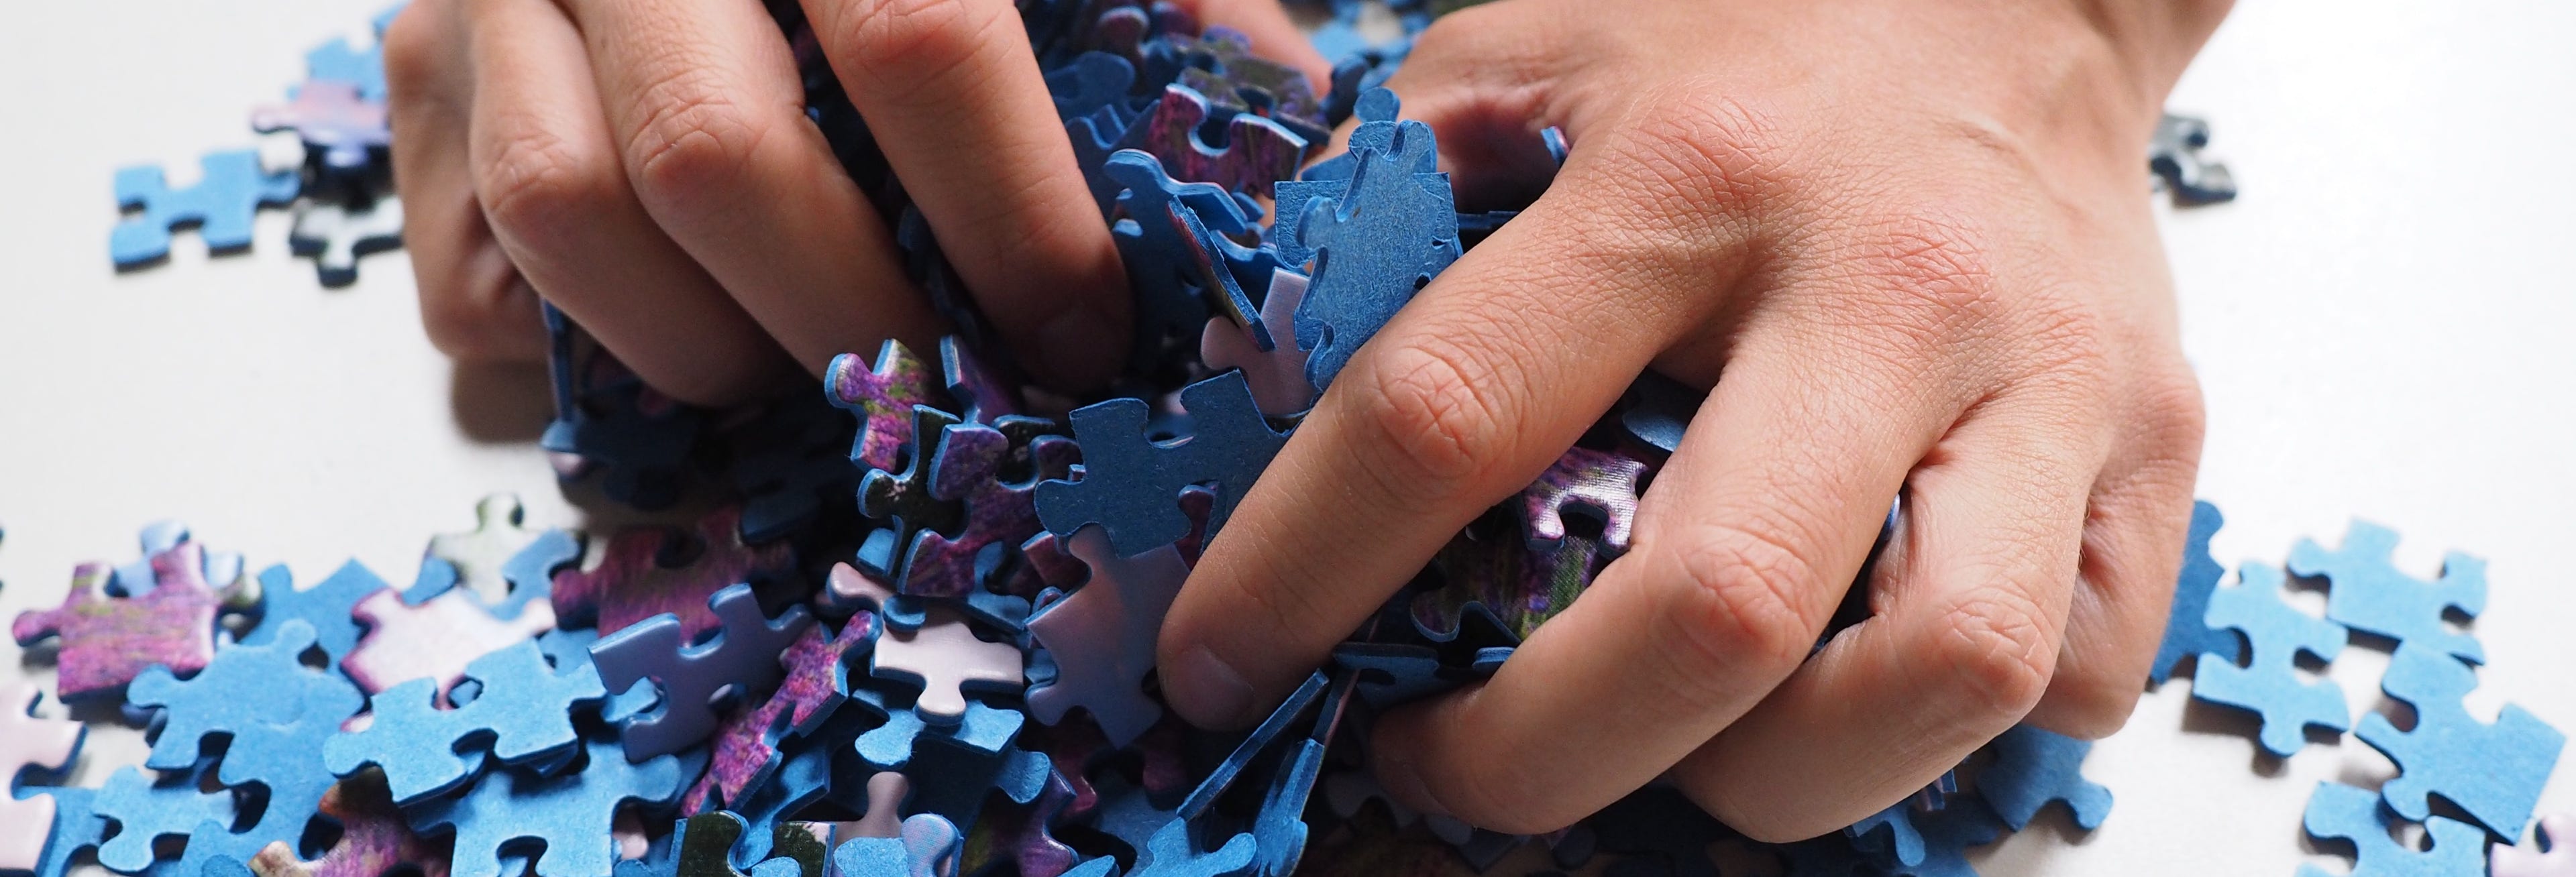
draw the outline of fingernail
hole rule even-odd
[[[1426,815],[1446,817],[1450,815],[1423,781],[1418,770],[1410,758],[1382,752],[1377,760],[1377,773],[1380,784],[1395,801]]]
[[[1251,707],[1254,695],[1253,689],[1233,667],[1203,645],[1192,647],[1179,658],[1178,665],[1162,676],[1165,693],[1174,705],[1195,722],[1204,726],[1228,728],[1238,724]]]
[[[1112,365],[1114,328],[1098,311],[1078,306],[1069,309],[1052,319],[1040,330],[1038,340],[1040,360],[1056,375],[1070,381],[1088,382],[1080,379],[1106,375]]]

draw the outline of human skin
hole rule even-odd
[[[1632,547],[1486,683],[1384,717],[1372,746],[1381,779],[1402,803],[1511,833],[1560,828],[1661,776],[1748,836],[1780,842],[1836,830],[1917,790],[2016,721],[2092,738],[2117,730],[2134,705],[2161,632],[2186,526],[2203,425],[2198,387],[2179,350],[2169,279],[2147,201],[2144,149],[2167,90],[2225,13],[2227,3],[2045,0],[1504,0],[1442,17],[1389,84],[1439,135],[1463,200],[1537,199],[1430,285],[1353,358],[1203,556],[1162,631],[1158,676],[1173,709],[1206,727],[1253,724],[1468,521],[1532,481],[1648,367],[1712,392],[1639,506]],[[534,357],[533,289],[563,307],[658,386],[694,402],[748,397],[778,372],[896,337],[920,346],[940,329],[899,277],[884,229],[793,109],[793,70],[757,5],[654,0],[417,0],[388,37],[401,180],[431,337],[460,357]],[[1107,375],[1126,324],[1115,259],[1057,128],[1006,122],[1049,115],[1025,41],[1000,0],[814,0],[806,5],[849,88],[975,292],[1022,356],[1080,384]],[[1809,652],[1877,537],[1891,498],[1901,501],[1898,529],[1868,582],[1873,616]],[[1252,33],[1258,50],[1318,66],[1265,0],[1200,11]],[[1571,153],[1540,192],[1534,131],[1562,128]],[[1058,324],[1094,326],[1090,348],[1064,341]]]

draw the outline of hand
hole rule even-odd
[[[835,353],[872,351],[888,336],[928,350],[945,328],[903,276],[889,230],[808,120],[790,47],[760,2],[740,0],[415,0],[385,37],[397,174],[427,333],[439,348],[462,359],[543,358],[537,296],[558,305],[653,386],[684,401],[719,405],[757,396],[793,364],[818,373]],[[1113,242],[1087,190],[1010,0],[808,0],[803,6],[834,71],[980,305],[1023,362],[1073,388],[1104,382],[1119,366],[1129,328],[1126,289]],[[1252,35],[1256,49],[1321,63],[1270,0],[1201,0],[1192,11]]]
[[[1633,544],[1572,607],[1535,633],[1488,683],[1386,717],[1374,734],[1378,774],[1401,803],[1510,833],[1561,828],[1661,775],[1752,838],[1782,842],[1838,829],[1919,789],[2016,721],[2092,738],[2118,729],[2143,687],[2181,553],[2203,425],[2197,385],[2179,350],[2169,281],[2150,212],[2144,149],[2166,90],[2224,12],[2224,3],[1605,0],[1507,0],[1441,18],[1390,85],[1442,138],[1466,199],[1541,126],[1562,126],[1572,152],[1544,196],[1439,277],[1355,356],[1208,550],[1167,619],[1158,654],[1163,691],[1183,717],[1210,726],[1250,725],[1478,513],[1529,484],[1649,367],[1713,390],[1638,508]],[[1901,490],[1903,519],[1870,584],[1873,616],[1809,654]]]

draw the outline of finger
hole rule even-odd
[[[900,260],[882,220],[836,161],[820,131],[803,114],[802,87],[788,46],[764,8],[747,0],[567,0],[592,58],[592,69],[629,182],[649,215],[806,370],[819,375],[834,354],[875,349],[889,336],[924,350],[938,338],[942,325],[900,272]]]
[[[472,83],[466,73],[466,27],[458,0],[421,0],[407,7],[389,26],[384,41],[395,185],[406,211],[405,245],[411,252],[424,330],[435,347],[460,360],[543,360],[547,348],[533,293],[499,248],[476,202],[466,134]]]
[[[722,405],[756,396],[784,373],[789,363],[767,335],[699,266],[653,223],[629,186],[592,81],[583,38],[552,0],[469,0],[474,37],[473,70],[476,91],[469,150],[476,173],[475,192],[493,231],[525,280],[574,319],[653,387],[686,401]]]
[[[1203,726],[1245,725],[1290,688],[1462,526],[1493,504],[1526,487],[1613,402],[1656,352],[1700,321],[1734,279],[1741,229],[1671,205],[1626,203],[1637,188],[1624,161],[1577,156],[1567,173],[1599,176],[1549,194],[1434,281],[1358,352],[1235,512],[1229,531],[1252,535],[1215,540],[1166,620],[1159,649],[1162,689],[1182,716]],[[1641,219],[1649,211],[1668,217],[1659,225]]]
[[[2093,426],[2102,396],[2041,380],[1982,401],[1929,453],[1908,479],[1899,531],[1873,571],[1872,617],[1844,631],[1750,712],[1676,767],[1673,778],[1695,800],[1752,837],[1784,841],[1813,836],[1851,824],[1925,786],[2024,717],[2047,688],[2057,663],[2076,579],[2087,496],[2109,450],[2108,428]],[[1781,796],[1791,782],[1802,794]]]
[[[1529,637],[1488,684],[1385,718],[1372,738],[1378,774],[1400,801],[1509,833],[1558,829],[1647,783],[1754,708],[1804,660],[1869,551],[1909,467],[1937,439],[1957,404],[1928,389],[1939,373],[1916,359],[1849,352],[1904,349],[1889,334],[1757,332],[1736,355],[1641,502],[1632,551],[1606,567],[1578,601]]]
[[[1062,126],[1030,122],[1053,117],[1054,107],[1018,14],[1008,0],[811,0],[805,3],[816,34],[848,94],[983,311],[1022,356],[1071,388],[1105,384],[1123,363],[1129,324],[1127,290],[1115,246],[1074,158],[1071,142]]]
[[[2134,392],[2123,394],[2134,414],[2116,421],[2131,426],[2093,490],[2087,514],[2080,582],[2069,612],[2066,642],[2047,692],[2024,720],[2055,732],[2095,740],[2118,730],[2133,710],[2164,630],[2190,521],[2203,421],[2199,391],[2186,367],[2159,369]]]

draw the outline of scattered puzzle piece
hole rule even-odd
[[[1262,415],[1281,419],[1307,411],[1318,394],[1304,373],[1306,354],[1286,335],[1274,337],[1272,347],[1265,351],[1245,328],[1222,316],[1209,319],[1201,336],[1201,357],[1211,370],[1241,369]],[[1309,278],[1289,268],[1274,269],[1258,315],[1265,326],[1293,326],[1293,315],[1306,290]]]
[[[1176,83],[1165,87],[1157,107],[1145,118],[1142,147],[1163,162],[1175,179],[1215,184],[1227,190],[1270,196],[1272,182],[1291,177],[1305,154],[1309,141],[1275,120],[1246,112],[1233,113],[1224,123],[1225,138],[1222,146],[1212,145],[1201,137],[1212,115],[1210,97],[1191,85]]]
[[[2238,192],[2226,165],[2202,157],[2201,150],[2208,144],[2209,128],[2205,120],[2165,113],[2151,136],[2149,169],[2170,192],[2177,206],[2188,207],[2233,200]]]
[[[1089,584],[1031,616],[1028,627],[1036,642],[1054,656],[1060,673],[1053,683],[1032,688],[1027,694],[1029,713],[1043,723],[1058,724],[1072,707],[1086,708],[1113,746],[1125,747],[1163,715],[1159,705],[1140,691],[1145,675],[1154,668],[1156,639],[1164,617],[1190,571],[1175,547],[1167,545],[1129,558],[1115,554],[1102,527],[1089,524],[1070,535],[1070,551],[1091,569]]]
[[[977,638],[965,618],[946,607],[932,606],[919,630],[908,633],[890,629],[880,637],[872,658],[871,676],[906,681],[923,687],[912,709],[925,722],[942,726],[952,726],[965,718],[968,704],[963,693],[968,689],[1016,694],[1026,682],[1020,649],[1009,642],[989,642]]]
[[[713,602],[716,595],[734,585],[783,579],[794,574],[794,546],[783,542],[752,546],[745,543],[740,529],[740,509],[728,507],[706,515],[694,526],[695,556],[686,566],[667,566],[663,560],[682,550],[676,541],[692,537],[661,528],[634,528],[612,537],[596,569],[566,569],[554,574],[552,596],[554,608],[568,627],[595,626],[608,636],[647,619],[668,613],[677,620],[683,639],[692,641],[724,624]]]
[[[2370,791],[2333,783],[2319,783],[2308,803],[2303,818],[2304,829],[2311,838],[2346,840],[2355,846],[2357,856],[2349,877],[2475,877],[2483,865],[2481,832],[2473,826],[2436,816],[2423,823],[2433,848],[2423,852],[2398,843],[2389,832],[2394,818],[2380,806],[2380,796]],[[2299,877],[2329,877],[2329,872],[2310,864],[2300,866]]]
[[[492,773],[461,797],[423,803],[412,815],[416,831],[455,831],[452,877],[502,877],[501,852],[526,841],[543,841],[543,851],[531,854],[538,877],[597,877],[610,872],[616,859],[616,842],[612,834],[613,813],[627,802],[666,806],[680,794],[683,778],[678,760],[666,754],[630,763],[626,752],[616,743],[592,742],[585,745],[584,766],[544,779],[532,779],[513,769]]]
[[[157,583],[150,593],[123,599],[103,597],[99,592],[111,573],[105,564],[91,563],[77,566],[70,592],[58,609],[23,611],[12,624],[12,637],[23,647],[57,635],[62,640],[57,655],[58,695],[68,701],[115,694],[148,668],[160,665],[175,673],[193,673],[204,668],[213,655],[213,631],[220,596],[203,581],[202,550],[195,542],[182,542],[150,559]]]
[[[914,536],[899,576],[905,594],[963,598],[980,589],[989,563],[982,558],[986,551],[1017,546],[1041,530],[1032,499],[1037,479],[1009,483],[1000,479],[1012,442],[1001,431],[985,425],[952,424],[942,429],[928,483],[934,498],[963,505],[962,526],[955,536],[925,527]],[[1059,435],[1036,438],[1030,455],[1044,457],[1068,457],[1072,443]]]
[[[97,791],[90,809],[116,828],[97,848],[98,864],[123,874],[138,874],[151,867],[156,857],[154,844],[162,838],[188,836],[206,822],[229,824],[236,818],[231,794],[199,792],[194,772],[148,779],[135,767],[121,767]]]
[[[262,647],[276,640],[280,630],[290,622],[302,622],[314,632],[314,645],[323,651],[328,669],[338,674],[340,662],[355,648],[363,631],[353,619],[354,608],[367,597],[388,586],[363,565],[352,559],[324,580],[308,588],[296,589],[287,566],[273,565],[260,573],[259,624],[240,638],[239,647]]]
[[[252,114],[252,128],[261,133],[295,130],[311,154],[318,154],[325,170],[346,174],[362,173],[370,163],[370,152],[390,147],[390,134],[384,102],[361,97],[359,85],[350,82],[318,80],[305,83],[295,91],[289,104],[258,107]]]
[[[2150,676],[2150,683],[2161,685],[2177,671],[2183,661],[2207,652],[2232,661],[2238,657],[2239,641],[2226,629],[2209,626],[2205,617],[2210,598],[2224,574],[2224,568],[2211,557],[2207,544],[2223,523],[2223,516],[2215,506],[2205,501],[2195,502],[2184,557],[2166,627]]]
[[[287,841],[271,842],[246,863],[256,877],[384,877],[402,867],[417,868],[420,877],[448,877],[447,853],[412,834],[381,781],[365,774],[336,783],[320,800],[319,812],[337,822],[341,829],[340,839],[317,860],[303,861],[297,856],[295,846]]]
[[[1631,539],[1636,506],[1648,468],[1645,463],[1622,455],[1577,447],[1568,450],[1519,496],[1527,541],[1533,550],[1553,549],[1567,537],[1563,514],[1570,511],[1589,516],[1602,526],[1598,546],[1605,555],[1614,556],[1624,553]]]
[[[2445,654],[2412,643],[2399,646],[2381,683],[2386,694],[2414,706],[2414,727],[2401,732],[2380,713],[2365,714],[2355,735],[2393,760],[2402,771],[2380,789],[2390,809],[2407,820],[2423,821],[2431,814],[2430,797],[2437,795],[2453,803],[2500,838],[2519,838],[2556,764],[2566,736],[2517,705],[2504,705],[2493,725],[2475,720],[2466,710],[2462,700],[2477,684],[2474,670]]]
[[[2288,568],[2302,577],[2323,577],[2329,581],[2327,618],[2346,627],[2446,653],[2473,664],[2483,662],[2483,649],[2473,636],[2447,629],[2443,615],[2453,611],[2472,619],[2485,609],[2487,586],[2484,561],[2456,551],[2446,554],[2440,580],[2428,584],[2396,570],[2391,561],[2398,534],[2374,523],[2353,520],[2339,549],[2329,552],[2305,538],[2293,548]]]
[[[2342,650],[2347,634],[2342,626],[2306,615],[2287,604],[2280,595],[2284,579],[2277,568],[2250,563],[2240,567],[2238,585],[2216,589],[2210,596],[2205,622],[2213,628],[2237,631],[2242,637],[2248,661],[2198,660],[2193,681],[2194,698],[2255,712],[2262,718],[2259,742],[2271,754],[2286,757],[2306,745],[2306,728],[2317,727],[2339,732],[2349,728],[2350,713],[2340,687],[2330,680],[2305,681],[2296,668],[2296,656],[2303,652],[2323,661],[2332,661]]]
[[[602,638],[589,649],[607,689],[623,692],[640,680],[651,678],[663,692],[661,707],[627,721],[624,731],[626,754],[639,760],[682,750],[708,737],[718,724],[709,702],[724,689],[757,690],[776,684],[785,673],[777,658],[813,621],[802,606],[791,606],[774,621],[765,616],[749,585],[738,584],[718,592],[707,601],[723,632],[706,642],[686,634],[677,615],[661,614]],[[735,532],[727,520],[725,533]]]
[[[887,526],[888,546],[908,546],[917,533],[925,531],[954,531],[960,526],[963,510],[960,503],[938,498],[929,485],[937,464],[930,446],[922,441],[921,437],[944,435],[946,428],[963,422],[955,415],[926,406],[915,406],[911,412],[911,434],[916,438],[901,470],[873,469],[862,476],[857,499],[861,514]],[[883,572],[900,572],[901,554],[890,554]]]
[[[846,841],[833,852],[833,862],[838,874],[848,877],[947,877],[952,873],[963,843],[963,837],[954,824],[934,814],[921,813],[903,820],[901,836],[896,838],[862,837]]]
[[[2107,816],[2114,800],[2110,790],[2083,777],[2080,768],[2093,743],[2068,737],[2028,725],[2016,725],[1989,744],[1997,760],[1977,776],[1977,792],[2011,830],[2022,831],[2041,809],[2051,802],[2064,802],[2077,825],[2087,831],[2098,827]]]
[[[382,768],[392,799],[405,807],[458,788],[473,777],[486,752],[505,765],[524,765],[569,756],[579,742],[572,721],[573,708],[602,700],[607,693],[595,668],[582,663],[559,670],[549,665],[537,641],[524,640],[470,662],[463,675],[481,684],[472,701],[451,709],[438,708],[440,688],[434,679],[416,679],[385,690],[373,698],[374,719],[366,728],[337,735],[323,745],[324,764],[331,774],[346,777],[369,765]]]
[[[450,687],[465,676],[470,661],[553,629],[556,615],[545,601],[530,602],[518,618],[506,621],[495,618],[468,594],[452,590],[415,606],[406,606],[398,593],[385,588],[358,602],[352,614],[370,629],[339,666],[363,690],[374,695],[411,679],[434,679],[439,696],[444,700]]]
[[[359,259],[372,254],[401,248],[404,216],[400,200],[385,196],[361,211],[343,205],[308,201],[296,206],[289,241],[293,254],[313,259],[319,284],[335,289],[357,282]]]
[[[17,786],[24,774],[55,775],[68,772],[84,740],[86,728],[79,722],[38,718],[34,713],[42,692],[35,683],[23,680],[0,684],[0,872],[34,871],[44,859],[56,815],[56,799],[43,793],[19,799]]]
[[[1312,280],[1294,321],[1297,346],[1310,350],[1306,375],[1317,388],[1327,388],[1352,355],[1415,294],[1461,255],[1454,202],[1446,174],[1430,170],[1437,151],[1431,129],[1418,121],[1397,123],[1383,149],[1373,148],[1353,136],[1348,186],[1335,198],[1306,201],[1296,233],[1303,249],[1316,254]],[[1362,117],[1381,122],[1393,118],[1397,103],[1391,94],[1379,89],[1361,100]]]
[[[1068,536],[1084,524],[1101,524],[1112,549],[1122,556],[1133,556],[1189,535],[1193,524],[1178,502],[1182,491],[1195,486],[1213,486],[1214,503],[1204,527],[1207,538],[1213,539],[1232,510],[1286,440],[1286,434],[1274,431],[1261,415],[1240,372],[1230,372],[1191,384],[1180,391],[1180,404],[1191,415],[1192,435],[1169,441],[1154,441],[1147,431],[1148,407],[1139,399],[1116,399],[1076,409],[1071,415],[1074,432],[1083,449],[1084,465],[1079,481],[1047,481],[1037,486],[1037,510],[1042,523],[1059,537]]]
[[[899,343],[889,338],[880,348],[872,369],[857,354],[843,354],[832,358],[823,380],[831,403],[858,416],[859,430],[848,456],[851,462],[868,469],[893,470],[901,461],[903,449],[913,441],[912,417],[915,406],[935,406],[947,400],[938,398],[938,381],[928,364]]]
[[[254,725],[288,725],[311,716],[325,716],[333,723],[356,713],[365,701],[360,692],[337,675],[304,668],[298,656],[317,642],[313,628],[300,619],[288,619],[261,645],[232,644],[219,651],[204,669],[184,682],[158,665],[145,671],[129,687],[128,700],[133,706],[161,708],[155,722],[159,732],[144,766],[163,771],[186,770],[212,755],[202,744],[206,737],[249,731]]]
[[[778,743],[786,736],[812,734],[850,695],[848,664],[853,653],[867,653],[878,635],[876,615],[863,612],[853,616],[838,635],[822,624],[810,625],[779,658],[787,673],[777,689],[756,707],[735,712],[717,731],[709,770],[682,796],[683,812],[701,812],[710,801],[726,806],[763,782],[779,761]]]
[[[118,222],[111,231],[110,257],[121,270],[156,263],[168,256],[174,228],[195,227],[209,250],[216,253],[236,252],[251,246],[254,214],[262,206],[282,206],[292,202],[302,187],[294,171],[270,173],[263,169],[257,150],[213,152],[200,158],[201,180],[186,189],[170,189],[162,170],[154,166],[123,167],[115,172],[114,189],[119,209],[133,215]]]

